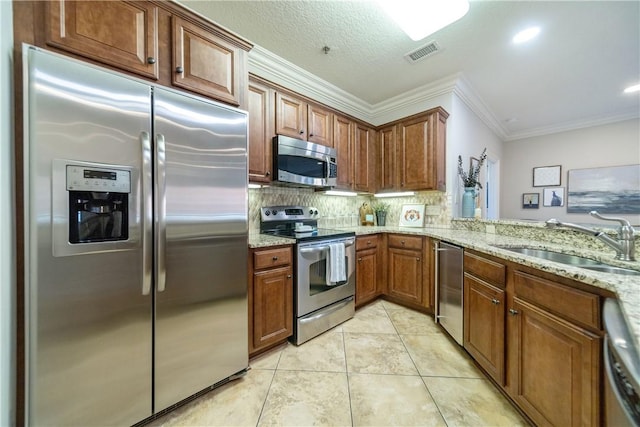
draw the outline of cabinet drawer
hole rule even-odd
[[[281,248],[255,251],[253,260],[255,270],[274,267],[291,264],[292,262],[291,248]]]
[[[356,237],[356,251],[373,248],[377,248],[379,236],[377,235],[367,235],[369,236]]]
[[[506,273],[506,267],[501,264],[474,254],[465,251],[464,256],[464,271],[472,274],[477,277],[485,280],[489,282],[493,285],[499,285],[504,289]]]
[[[599,310],[600,303],[599,296],[576,289],[522,272],[516,271],[514,274],[515,294],[519,297],[558,314],[563,317],[597,329],[601,329],[600,308]]]
[[[422,237],[418,236],[394,235],[388,235],[388,246],[408,249],[413,249],[422,250]]]

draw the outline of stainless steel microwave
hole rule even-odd
[[[277,182],[293,185],[317,187],[332,187],[336,185],[337,172],[336,153],[335,149],[321,145],[285,136],[278,135],[273,138],[274,151],[273,149],[274,169]]]

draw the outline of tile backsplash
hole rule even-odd
[[[402,204],[425,204],[427,208],[425,214],[425,225],[433,225],[448,224],[451,218],[451,198],[448,194],[436,191],[418,192],[413,196],[378,199],[370,195],[359,195],[355,197],[349,197],[329,195],[306,188],[275,187],[271,186],[258,189],[249,189],[249,227],[252,232],[260,228],[260,208],[264,206],[291,205],[313,206],[317,208],[321,215],[319,222],[320,227],[334,228],[347,227],[358,225],[358,215],[360,206],[366,202],[371,204],[381,200],[390,205],[386,220],[388,225],[398,225],[401,211]]]

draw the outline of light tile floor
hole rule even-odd
[[[251,370],[242,378],[212,391],[150,424],[154,426],[447,426],[518,426],[527,424],[476,367],[465,352],[451,340],[429,316],[386,301],[378,300],[358,310],[354,318],[298,347],[288,343],[250,361]]]

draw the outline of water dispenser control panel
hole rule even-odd
[[[67,190],[72,191],[112,192],[127,193],[131,193],[131,182],[130,171],[126,170],[112,169],[106,169],[73,165],[67,165],[66,170],[66,182]]]

